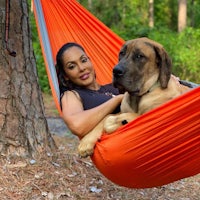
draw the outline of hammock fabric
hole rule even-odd
[[[147,188],[164,185],[180,179],[192,176],[200,173],[200,86],[187,93],[139,117],[130,123],[120,128],[111,135],[104,134],[99,142],[97,142],[94,154],[91,158],[98,169],[102,174],[113,182],[121,186],[132,188]],[[111,82],[111,72],[113,67],[117,62],[119,50],[124,41],[79,4],[76,0],[33,0],[34,9],[39,35],[51,88],[58,109],[60,111],[58,83],[54,66],[56,53],[64,43],[74,41],[81,44],[87,51],[95,66],[97,77],[97,81],[101,84],[105,84]]]

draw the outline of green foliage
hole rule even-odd
[[[177,30],[177,17],[178,5],[178,1],[170,0],[157,0],[154,4],[154,15],[155,27],[163,27],[168,28],[175,31]]]
[[[200,4],[199,0],[189,0],[187,5],[188,5],[187,9],[188,11],[187,13],[188,15],[187,21],[188,19],[188,25],[195,28],[200,28]]]
[[[92,8],[89,7],[88,2],[87,0],[80,0],[79,2],[87,9],[92,13],[106,25],[119,35],[122,36],[125,40],[131,36],[134,37],[145,36],[148,31],[148,1],[144,1],[141,5],[141,0],[127,0],[123,1],[109,0],[93,0],[92,3]]]
[[[159,30],[150,32],[149,37],[150,38],[157,41],[161,43],[169,54],[172,60],[173,64],[173,73],[178,76],[182,78],[181,79],[193,81],[199,83],[200,81],[200,58],[199,53],[200,45],[199,40],[200,42],[200,29],[188,28],[186,28],[183,32],[179,33],[175,32],[173,32],[167,29],[163,30]]]

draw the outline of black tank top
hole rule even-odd
[[[79,95],[83,104],[84,111],[98,106],[107,101],[113,97],[113,95],[118,95],[119,93],[118,89],[112,86],[112,84],[108,84],[100,87],[100,89],[96,91],[97,90],[92,90],[84,88],[78,87],[74,88],[73,90],[77,92]],[[119,106],[114,110],[113,114],[116,113],[120,112],[120,106]],[[62,88],[61,93],[61,99],[64,92],[68,90],[64,88]]]

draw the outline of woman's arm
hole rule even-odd
[[[80,99],[75,93],[71,91],[68,91],[64,93],[64,94],[61,101],[62,105],[62,108],[63,118],[68,127],[72,132],[74,134],[81,138],[94,128],[105,116],[113,112],[118,105],[120,104],[123,97],[123,95],[118,95],[114,97],[106,102],[94,108],[88,110],[84,110],[83,107],[82,103]]]

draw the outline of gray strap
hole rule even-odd
[[[45,21],[42,8],[40,1],[41,0],[34,0],[33,2],[35,6],[36,13],[34,14],[37,16],[38,22],[38,27],[41,37],[42,41],[42,45],[44,49],[44,52],[46,60],[48,65],[46,66],[49,70],[50,74],[50,77],[47,77],[52,81],[54,88],[55,89],[57,98],[60,103],[60,94],[59,87],[56,70],[54,64],[51,48],[51,46],[49,40],[48,32],[47,30]]]

